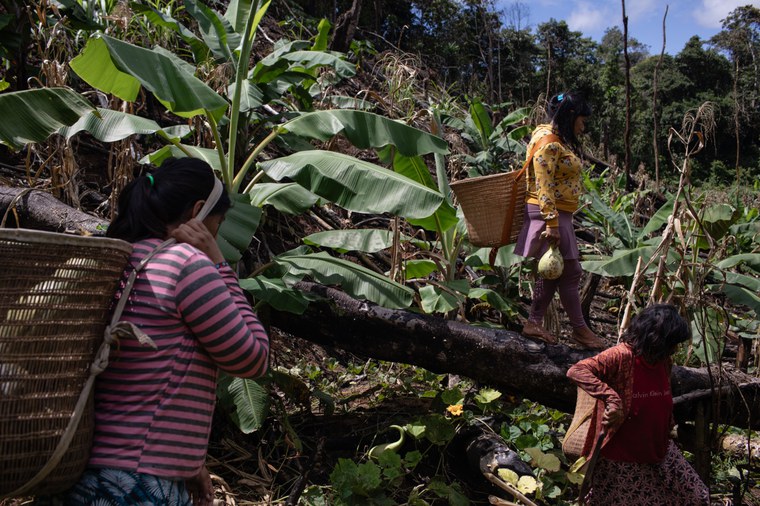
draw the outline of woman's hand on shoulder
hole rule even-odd
[[[205,253],[213,263],[219,263],[224,261],[224,257],[220,250],[215,238],[201,221],[195,219],[191,219],[175,228],[170,234],[174,238],[179,242],[190,244]]]

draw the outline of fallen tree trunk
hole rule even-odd
[[[17,227],[49,231],[74,233],[80,235],[102,235],[108,222],[100,218],[76,209],[63,203],[46,191],[0,186],[0,217],[7,215],[6,227]]]
[[[532,341],[515,332],[484,328],[408,311],[387,309],[366,301],[356,300],[335,289],[311,283],[298,283],[298,289],[323,299],[311,304],[304,314],[296,317],[291,313],[271,311],[271,324],[282,331],[319,344],[344,349],[360,356],[421,366],[433,372],[459,374],[560,410],[573,412],[577,389],[565,376],[570,365],[595,353],[570,348],[564,345],[549,345]],[[672,386],[677,420],[694,419],[697,404],[708,404],[722,423],[755,428],[760,426],[760,381],[737,371],[730,372],[724,369],[720,401],[710,394],[710,378],[707,369],[673,367]]]

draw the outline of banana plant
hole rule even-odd
[[[485,105],[479,99],[470,99],[468,113],[463,119],[450,115],[445,115],[442,119],[444,124],[460,131],[462,136],[470,145],[475,154],[461,156],[468,169],[468,176],[473,177],[507,171],[509,171],[509,159],[519,159],[525,155],[525,145],[520,141],[530,134],[532,126],[524,124],[529,115],[529,108],[518,108],[508,114],[495,125]],[[503,104],[503,108],[511,104]]]

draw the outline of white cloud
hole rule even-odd
[[[600,33],[609,26],[613,15],[607,6],[602,7],[597,2],[596,4],[579,0],[566,22],[571,30],[583,32],[586,35]]]
[[[739,6],[750,5],[760,7],[760,1],[738,0],[701,0],[701,6],[693,8],[693,16],[697,23],[703,27],[717,29],[721,28],[721,20],[726,18],[728,14]]]

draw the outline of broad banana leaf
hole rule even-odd
[[[299,152],[282,158],[262,162],[260,166],[272,179],[279,180],[287,178],[299,183],[313,193],[338,204],[348,210],[371,214],[389,213],[407,218],[425,218],[433,214],[440,206],[444,199],[440,193],[384,168],[340,153],[316,150]]]
[[[227,19],[235,31],[237,33],[242,35],[245,30],[247,21],[252,9],[258,9],[259,0],[230,0],[227,10],[224,15],[225,19]]]
[[[701,218],[702,224],[704,227],[704,232],[708,233],[714,241],[718,241],[723,238],[729,230],[730,226],[734,224],[741,214],[738,210],[727,204],[717,204],[707,208]],[[703,231],[698,231],[699,236],[697,242],[697,247],[704,249],[709,248],[709,244],[706,238],[702,237]]]
[[[645,264],[652,256],[656,247],[652,245],[648,245],[632,249],[622,250],[616,251],[613,256],[602,260],[590,260],[581,262],[583,269],[589,272],[608,277],[629,276],[634,275],[638,260],[642,258]],[[649,271],[653,271],[658,267],[656,262],[650,266]],[[670,255],[675,255],[671,250]]]
[[[86,131],[101,142],[114,142],[136,134],[146,135],[161,132],[167,137],[187,135],[190,129],[187,125],[178,125],[181,129],[170,134],[160,127],[155,121],[138,116],[109,109],[99,108],[97,110],[84,115],[73,125],[60,129],[58,133],[69,139],[81,131]]]
[[[587,208],[586,213],[591,216],[596,214],[598,222],[607,223],[607,229],[614,232],[615,236],[607,238],[607,241],[614,245],[613,239],[619,239],[621,248],[633,248],[637,246],[637,240],[639,236],[639,230],[632,223],[626,213],[617,212],[611,208],[594,192],[590,192],[588,195],[591,201],[591,206]]]
[[[271,68],[279,68],[283,70],[290,69],[299,69],[310,70],[319,67],[328,66],[334,69],[338,77],[345,78],[354,76],[356,72],[354,65],[346,61],[338,54],[321,51],[297,50],[276,55],[272,54],[268,55],[257,64],[253,73],[253,79],[257,81]]]
[[[393,236],[392,232],[388,230],[372,229],[361,229],[357,230],[332,230],[315,233],[303,238],[304,244],[330,248],[342,253],[350,251],[358,251],[368,253],[373,253],[390,248],[393,242]]]
[[[509,267],[521,263],[525,258],[515,254],[514,253],[515,244],[513,243],[499,248],[494,262],[496,267]],[[489,260],[490,252],[490,248],[479,248],[465,259],[465,264],[475,268],[485,268],[490,269]]]
[[[319,201],[319,197],[315,195],[296,183],[256,183],[249,193],[253,205],[259,207],[266,205],[271,205],[281,212],[296,215],[303,213]]]
[[[228,195],[234,204],[227,213],[218,233],[217,241],[226,260],[236,262],[240,260],[242,254],[248,247],[259,224],[262,212],[261,208],[251,205],[250,196],[232,193]]]
[[[353,145],[361,149],[376,148],[392,145],[396,147],[400,153],[406,156],[422,155],[431,153],[448,154],[447,142],[436,136],[407,125],[370,112],[351,110],[324,110],[307,113],[281,125],[280,129],[305,137],[326,141],[342,132]]]
[[[757,291],[750,290],[744,287],[730,284],[723,285],[712,285],[712,287],[715,291],[724,293],[734,304],[746,306],[752,309],[756,316],[760,315],[760,298]]]
[[[723,269],[728,269],[743,264],[748,266],[753,270],[760,273],[760,253],[747,253],[730,256],[716,263],[716,267]]]
[[[663,226],[667,224],[669,216],[672,214],[675,201],[674,196],[671,196],[667,202],[656,211],[643,228],[641,232],[641,237],[645,237],[651,233],[658,231]]]
[[[760,277],[754,276],[750,276],[739,273],[731,272],[725,272],[725,281],[730,284],[746,288],[756,293],[760,293]]]
[[[493,132],[493,125],[489,113],[479,100],[473,100],[469,107],[469,113],[468,122],[472,122],[472,128],[478,133],[478,143],[481,149],[487,149],[491,135]]]
[[[171,16],[163,13],[149,6],[136,2],[130,2],[130,7],[133,12],[144,15],[149,22],[154,25],[169,29],[177,33],[182,39],[186,43],[190,46],[195,62],[200,63],[206,60],[209,53],[209,49],[203,41],[184,25],[176,20]]]
[[[240,34],[236,33],[230,22],[215,11],[204,4],[195,0],[184,0],[185,9],[197,22],[203,39],[210,50],[218,59],[227,62],[235,62],[232,52],[241,44],[241,38]]]
[[[254,84],[249,80],[242,80],[242,86],[240,104],[239,109],[241,113],[250,111],[259,107],[265,102],[264,92],[255,84]],[[234,94],[236,83],[231,83],[227,90],[227,95],[231,98]]]
[[[418,260],[409,260],[404,262],[405,276],[407,280],[412,279],[422,279],[426,278],[431,274],[438,271],[439,267],[434,261],[427,259],[420,259]]]
[[[429,169],[420,156],[409,157],[403,155],[394,149],[395,155],[393,161],[393,167],[396,172],[410,179],[433,189],[437,190],[438,188],[430,173]],[[457,222],[456,210],[450,205],[448,201],[444,201],[442,205],[437,209],[434,215],[420,219],[409,219],[408,221],[413,225],[421,227],[427,230],[443,233],[453,227]]]
[[[470,289],[469,284],[466,280],[456,280],[445,284],[453,291],[445,290],[437,286],[429,285],[420,288],[419,292],[422,308],[424,312],[429,314],[436,313],[446,313],[458,308],[460,303],[463,303]]]
[[[107,93],[111,93],[126,101],[134,101],[141,85],[151,92],[168,110],[181,117],[191,117],[209,112],[218,122],[228,107],[227,101],[189,72],[177,60],[159,52],[139,47],[105,35],[99,35],[90,39],[83,52],[71,61],[70,66],[82,79],[95,88]]]
[[[94,106],[81,95],[68,88],[43,88],[0,94],[0,116],[7,119],[0,122],[0,142],[13,149],[17,149],[28,143],[44,141],[51,135],[66,127],[74,124],[82,117],[96,110]]]
[[[182,144],[182,149],[174,145],[167,145],[145,156],[138,162],[142,164],[150,163],[157,166],[161,164],[164,160],[171,157],[180,158],[186,157],[188,152],[195,158],[201,159],[207,162],[216,172],[221,172],[221,164],[218,151],[210,148],[202,148],[194,146]]]
[[[313,254],[284,254],[276,257],[274,261],[278,264],[288,268],[291,273],[308,275],[320,283],[330,285],[340,285],[347,293],[356,298],[366,299],[388,308],[399,309],[409,307],[413,301],[414,291],[410,288],[395,282],[375,272],[348,261],[332,257],[324,252]]]
[[[295,290],[289,286],[280,278],[272,278],[264,276],[257,276],[252,278],[240,279],[240,287],[251,293],[257,301],[264,301],[277,310],[284,311],[296,314],[303,314],[307,307],[310,301],[302,292]]]
[[[704,309],[704,314],[695,314],[691,316],[692,338],[691,342],[694,355],[704,363],[715,364],[720,358],[722,354],[725,341],[726,324],[723,312],[716,311],[715,309],[709,307]]]

